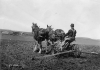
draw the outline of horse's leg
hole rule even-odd
[[[39,53],[43,52],[42,51],[42,48],[40,48]],[[40,46],[41,46],[41,45],[40,44]]]
[[[54,41],[52,41],[52,43],[51,50],[52,48],[51,53],[54,54],[55,52],[54,45]]]
[[[48,44],[48,42],[49,44],[48,39],[45,39],[46,44],[45,49],[45,53],[49,52],[48,51],[47,47],[50,46]]]
[[[37,48],[36,44],[33,50],[33,52],[36,52]]]
[[[63,42],[62,37],[61,35],[60,40],[61,44]],[[62,46],[64,45],[60,45],[61,52],[62,50],[63,52],[63,47]]]
[[[47,44],[48,47],[49,45],[48,38],[47,40],[46,38]]]
[[[48,51],[48,47],[50,44],[48,39],[47,38],[47,43],[46,50],[46,54]]]
[[[63,50],[63,46],[61,41],[60,48],[61,52]]]
[[[35,39],[35,45],[33,49],[33,52],[36,52],[39,48],[38,47],[38,43]]]
[[[39,41],[39,53],[43,52],[42,51],[42,48],[41,41]]]
[[[40,44],[39,53],[43,52],[42,51],[41,45]]]

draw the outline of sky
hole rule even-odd
[[[31,32],[31,27],[33,22],[37,23],[40,27],[45,28],[46,28],[47,24],[50,25],[55,29],[62,29],[67,33],[70,28],[70,24],[73,23],[75,24],[75,28],[77,31],[77,37],[86,37],[94,39],[100,39],[100,0],[0,0],[0,29],[9,29],[13,30],[22,31]]]

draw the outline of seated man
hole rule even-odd
[[[69,26],[71,26],[71,28],[68,32],[67,34],[66,32],[65,39],[66,40],[65,43],[69,42],[67,43],[69,43],[68,47],[69,46],[71,42],[75,41],[75,37],[77,32],[76,31],[74,28],[74,24],[73,23]]]

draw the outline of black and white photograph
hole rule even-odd
[[[0,0],[0,70],[100,70],[100,0]]]

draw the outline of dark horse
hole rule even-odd
[[[61,29],[59,29],[53,30],[51,27],[51,26],[46,27],[49,29],[49,40],[52,42],[51,51],[50,51],[53,55],[55,51],[56,46],[57,48],[57,43],[58,41],[62,43],[63,43],[65,39],[64,40],[65,36],[65,32]],[[61,46],[60,49],[62,50]]]
[[[37,41],[40,46],[39,48],[40,50],[40,54],[41,52],[42,47],[41,42],[44,41],[46,39],[48,42],[49,38],[49,30],[50,32],[48,24],[46,29],[42,28],[40,28],[37,24],[33,23],[32,30],[33,38]]]
[[[58,40],[59,40],[63,41],[65,33],[64,32],[62,29],[56,29],[54,32],[53,28],[50,27],[52,26],[48,26],[48,24],[46,29],[42,28],[40,28],[37,24],[33,23],[32,29],[33,37],[38,43],[40,45],[39,49],[41,50],[39,51],[41,54],[42,48],[41,42],[45,40],[46,38],[47,42],[47,45],[49,45],[49,41],[52,42],[53,45],[55,41],[56,42]]]

